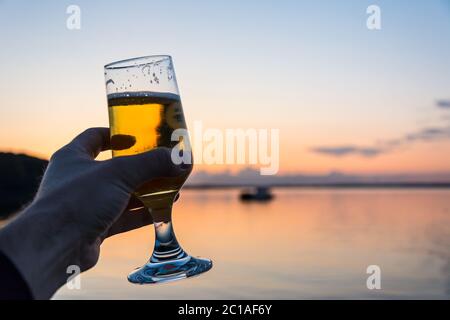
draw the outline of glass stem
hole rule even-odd
[[[170,260],[174,260],[183,258],[187,256],[187,255],[180,246],[177,240],[173,229],[171,217],[172,208],[171,207],[167,208],[159,209],[154,210],[150,209],[150,212],[153,218],[155,231],[155,244],[154,248],[153,253],[149,261],[153,263],[164,262]]]

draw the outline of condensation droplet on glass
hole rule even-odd
[[[146,75],[146,69],[148,69],[147,74],[150,74],[151,70],[151,68],[148,64],[146,65],[141,68],[142,72],[144,75],[145,77]]]

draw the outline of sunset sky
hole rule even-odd
[[[0,62],[0,150],[29,153],[47,158],[79,132],[91,126],[108,126],[103,67],[106,63],[127,58],[156,54],[170,54],[173,58],[188,126],[201,119],[205,128],[280,128],[280,173],[302,172],[323,173],[336,170],[351,173],[450,172],[450,0],[416,1],[370,1],[358,0],[336,1],[148,1],[32,1],[0,0]],[[381,30],[373,31],[366,28],[366,7],[376,3],[381,9]],[[81,9],[81,30],[66,29],[66,7],[76,3]],[[196,169],[214,171],[234,168],[203,166]]]

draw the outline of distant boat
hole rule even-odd
[[[243,201],[268,201],[272,200],[274,196],[273,195],[268,187],[257,187],[252,190],[247,190],[243,191],[240,195],[240,200]]]

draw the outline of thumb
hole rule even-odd
[[[135,190],[140,185],[156,177],[167,177],[176,176],[189,173],[192,168],[192,165],[175,165],[171,158],[171,149],[162,147],[147,152],[131,156],[121,156],[108,160],[108,164],[112,170],[115,178],[116,177],[126,184],[131,190]]]

